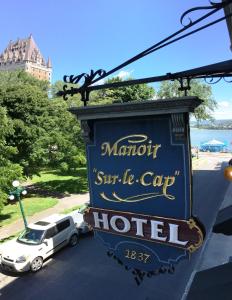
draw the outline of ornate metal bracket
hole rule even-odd
[[[183,23],[186,16],[195,11],[210,10],[216,10],[216,11],[223,8],[229,4],[230,4],[231,1],[217,2],[210,1],[209,0],[210,4],[209,6],[201,6],[193,8],[190,9],[183,13],[180,19],[180,23],[185,27],[186,27],[192,24],[193,22],[191,18],[189,16],[188,19],[188,24],[184,25]]]
[[[187,93],[191,88],[190,84],[191,78],[187,77],[189,78],[183,79],[185,78],[179,78],[178,80],[180,84],[180,87],[178,89],[179,91],[183,91],[185,96],[187,96]]]
[[[73,75],[67,76],[66,74],[63,78],[64,82],[68,83],[63,86],[63,91],[59,91],[57,95],[59,96],[63,96],[63,99],[66,100],[68,99],[67,95],[71,95],[72,96],[75,94],[80,93],[81,95],[81,99],[84,103],[84,106],[86,106],[88,101],[89,101],[89,96],[90,92],[87,88],[93,84],[93,81],[98,80],[98,78],[104,76],[106,73],[106,71],[100,69],[96,71],[91,70],[90,73],[91,74],[83,73],[77,76]],[[84,81],[80,87],[76,88],[75,88],[71,86],[68,90],[68,86],[67,84],[79,84],[80,80],[84,80]]]
[[[93,81],[97,79],[96,77],[98,76],[99,77],[103,76],[107,73],[105,72],[107,71],[100,69],[96,71],[91,70],[90,73],[91,74],[83,73],[77,76],[73,75],[67,76],[66,74],[64,77],[64,82],[74,84],[78,84],[82,78],[83,80],[84,78],[84,82],[80,88],[81,89],[85,88],[87,87],[93,83]]]
[[[205,77],[204,80],[207,84],[216,84],[222,80],[222,79],[227,83],[232,83],[232,79],[228,79],[226,78],[231,78],[231,74],[227,73],[226,73],[224,74],[222,75],[224,76],[215,77],[213,76]]]
[[[93,84],[143,57],[182,39],[208,27],[220,22],[232,16],[232,12],[218,19],[191,31],[188,30],[188,29],[206,19],[227,6],[232,3],[232,0],[224,0],[226,1],[219,2],[209,1],[210,5],[192,8],[183,13],[180,19],[180,21],[183,26],[184,27],[140,53],[107,72],[104,70],[100,69],[96,71],[91,70],[90,74],[84,73],[76,76],[72,75],[68,76],[64,75],[64,80],[65,84],[62,91],[58,92],[58,96],[63,96],[64,100],[67,100],[67,94],[72,96],[77,93],[81,93],[81,99],[86,107],[89,100],[89,94],[92,90],[110,87],[113,88],[128,85],[162,81],[163,80],[167,80],[178,79],[181,85],[180,90],[184,92],[186,96],[189,89],[190,91],[190,80],[194,78],[207,78],[211,75],[215,75],[210,68],[205,74],[191,74],[187,76],[172,76],[172,79],[168,74],[165,76],[159,76],[146,79],[135,80],[122,83],[117,83],[109,85],[105,85],[93,86]],[[188,16],[191,13],[196,11],[207,11],[207,13],[194,21]],[[84,82],[81,86],[76,88],[72,87],[69,90],[67,84],[78,84],[82,79]],[[183,22],[186,17],[188,18],[188,24],[184,26]],[[215,77],[221,77],[222,71],[217,72]],[[232,73],[232,68],[230,68],[229,73]],[[185,86],[184,81],[188,81]],[[189,32],[184,33],[187,29]]]

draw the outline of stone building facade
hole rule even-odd
[[[10,41],[7,47],[1,55],[0,53],[0,71],[9,71],[22,69],[38,79],[42,80],[46,80],[51,82],[52,71],[52,67],[50,58],[46,61],[42,55],[31,34],[28,38],[23,39],[19,39],[16,41]]]

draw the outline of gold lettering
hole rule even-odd
[[[123,175],[122,182],[123,184],[127,184],[130,185],[134,184],[134,175],[128,173],[132,170],[131,169],[127,169],[124,173]]]
[[[144,156],[144,155],[148,156],[152,156],[154,160],[157,156],[158,149],[162,146],[159,144],[152,145],[152,141],[150,140],[147,144],[148,136],[140,134],[136,134],[134,135],[130,135],[119,139],[112,145],[108,142],[106,142],[102,143],[101,148],[101,156],[112,156],[110,155],[117,156]],[[119,144],[124,141],[127,145],[121,145]]]
[[[153,185],[154,187],[159,186],[159,187],[163,185],[163,176],[161,176],[163,175],[159,176],[158,175],[154,177],[153,181]]]
[[[119,177],[118,175],[112,175],[112,183],[113,185],[116,184],[117,180]]]
[[[104,172],[100,171],[99,170],[96,174],[96,179],[94,183],[97,185],[106,184],[112,184],[112,185],[116,184],[118,179],[119,179],[119,175],[117,175],[105,174]]]
[[[111,184],[111,175],[105,175],[103,176],[104,182],[104,184]]]
[[[96,186],[97,185],[101,185],[103,183],[103,179],[101,175],[104,175],[104,172],[100,171],[98,172],[97,173],[97,177],[95,181]]]
[[[158,149],[161,148],[161,144],[152,145],[151,143],[152,143],[151,139],[149,142],[149,145],[147,145],[147,156],[151,156],[151,154],[153,158],[156,158],[157,156]]]
[[[151,181],[150,183],[146,182],[145,181],[145,176],[149,175],[147,176],[152,176],[155,174],[152,172],[148,172],[150,171],[146,172],[140,177],[140,183],[144,186],[150,186],[151,185]]]
[[[110,147],[110,143],[106,142],[102,144],[101,147],[102,152],[101,155],[104,156],[107,154],[109,155],[107,156],[111,156],[112,152],[114,156],[115,155],[116,155],[117,150],[117,146],[116,142],[112,147]]]
[[[133,260],[136,260],[140,262],[147,263],[149,261],[150,255],[146,253],[140,252],[134,251],[136,250],[126,249],[125,252],[125,258]]]
[[[158,149],[162,146],[160,145],[161,144],[152,146],[153,150],[153,158],[154,160],[157,156],[157,153]]]
[[[145,154],[147,150],[147,146],[146,145],[142,145],[138,147],[137,151],[137,155],[140,156],[144,155]]]
[[[129,145],[128,148],[128,156],[135,156],[136,154],[136,146],[134,145]]]
[[[173,200],[175,199],[175,197],[171,195],[167,194],[167,188],[171,186],[175,183],[175,177],[173,176],[166,176],[168,177],[164,177],[164,179],[163,190],[162,188],[164,196],[166,196],[168,199]]]
[[[119,149],[118,154],[120,156],[126,156],[127,154],[127,148],[129,147],[125,146],[121,146]]]

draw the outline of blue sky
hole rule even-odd
[[[84,0],[71,0],[67,1],[55,0],[24,0],[2,1],[1,6],[1,13],[0,25],[1,29],[0,44],[0,53],[4,50],[10,39],[14,40],[26,37],[31,33],[45,58],[50,56],[53,64],[53,81],[62,80],[63,75],[78,74],[101,68],[107,71],[159,41],[182,27],[179,20],[183,12],[192,7],[209,5],[209,0],[190,0],[186,1],[168,0],[164,1],[160,0]],[[147,77],[185,70],[230,59],[232,55],[227,28],[225,21],[158,51],[125,68],[121,74],[128,75],[137,78]],[[222,82],[213,86],[213,94],[219,105],[216,114],[216,118],[232,118],[232,84]],[[195,19],[200,13],[194,13],[190,16]],[[222,16],[222,10],[217,16]]]

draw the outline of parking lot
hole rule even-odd
[[[1,294],[0,299],[28,300],[65,299],[75,299],[88,300],[93,299],[110,300],[129,299],[142,300],[165,299],[179,299],[173,297],[173,290],[181,292],[183,281],[176,285],[176,280],[182,271],[184,266],[187,262],[180,263],[176,275],[162,274],[152,278],[146,278],[138,287],[130,271],[127,271],[114,260],[106,255],[106,248],[90,234],[82,237],[78,245],[72,248],[66,247],[58,252],[50,259],[45,264],[43,269],[37,273],[25,273],[21,274],[3,273],[0,278]],[[166,284],[164,286],[164,275]]]

